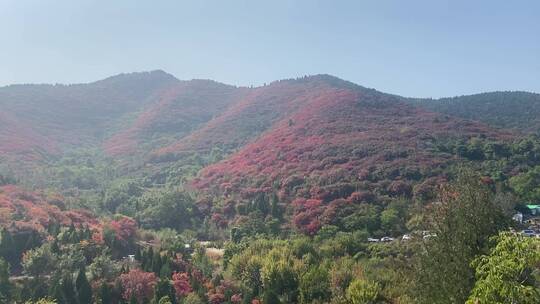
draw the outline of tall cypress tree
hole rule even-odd
[[[65,303],[77,303],[77,299],[75,291],[73,284],[73,280],[71,275],[66,275],[62,280],[61,286],[62,288],[62,293]]]
[[[157,252],[154,252],[154,255],[152,259],[152,271],[158,275],[159,277],[162,264],[162,260],[159,251],[155,251]]]
[[[112,304],[112,300],[110,287],[104,282],[103,282],[100,288],[100,304]]]
[[[61,280],[55,279],[54,276],[52,280],[53,284],[50,288],[49,293],[56,301],[57,304],[65,304],[64,296],[63,296]]]
[[[15,244],[13,238],[11,234],[7,229],[3,228],[2,228],[0,232],[0,257],[4,258],[9,264],[14,264],[16,261]]]
[[[77,293],[79,301],[79,304],[92,304],[92,292],[91,287],[87,279],[85,269],[81,268],[77,277],[76,281],[76,285]]]
[[[175,295],[175,291],[168,278],[161,278],[157,283],[155,287],[154,294],[154,300],[157,304],[164,297],[168,297],[170,301],[172,304],[176,304],[177,303]]]
[[[12,289],[12,285],[9,280],[9,266],[8,264],[4,259],[0,258],[0,300],[4,303],[9,303],[11,300]]]
[[[171,275],[172,271],[170,261],[167,256],[166,258],[165,256],[166,261],[165,262],[161,268],[160,273],[160,277],[165,278],[169,278]]]

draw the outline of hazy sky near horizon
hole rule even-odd
[[[450,96],[497,90],[523,90],[540,92],[540,0],[507,1],[497,0],[473,1],[399,0],[373,1],[243,0],[212,1],[200,0],[187,1],[79,0],[0,0],[0,85],[19,83],[70,83],[89,82],[124,72],[162,69],[181,79],[204,78],[237,85],[258,85],[275,80],[313,74],[326,73],[386,92],[407,96],[430,97]]]

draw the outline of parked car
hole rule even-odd
[[[383,237],[379,240],[382,242],[390,242],[394,240],[394,238],[386,236],[384,237]]]
[[[402,240],[405,241],[410,240],[413,238],[408,234],[406,234],[402,236]]]
[[[368,238],[368,242],[380,242],[380,240],[376,238]]]
[[[526,229],[522,231],[521,234],[527,237],[534,237],[536,234],[534,230],[530,229]]]

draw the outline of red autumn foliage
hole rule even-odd
[[[130,300],[133,294],[139,303],[143,303],[145,299],[147,301],[152,298],[154,287],[157,282],[157,278],[155,274],[151,272],[145,272],[139,269],[131,269],[128,273],[122,274],[119,278],[123,291],[122,296],[124,300]]]
[[[191,286],[189,282],[189,277],[187,273],[183,272],[181,273],[175,272],[172,276],[173,286],[175,290],[177,297],[183,297],[190,293],[192,290]]]
[[[235,294],[231,296],[231,303],[233,303],[237,304],[242,302],[242,295],[240,294]]]
[[[410,196],[412,192],[412,186],[408,183],[404,181],[399,180],[397,181],[393,181],[388,187],[388,191],[391,195],[398,196]]]
[[[126,216],[122,216],[122,217],[116,220],[112,220],[108,225],[115,233],[115,237],[120,243],[124,245],[128,243],[130,239],[134,237],[137,231],[137,224],[135,220]]]
[[[436,139],[449,137],[468,138],[480,133],[489,138],[497,139],[506,138],[508,134],[493,130],[482,124],[443,116],[417,108],[402,102],[401,98],[370,90],[327,76],[315,76],[306,79],[286,81],[257,89],[240,102],[203,128],[161,152],[179,151],[210,146],[217,143],[235,146],[241,145],[256,136],[261,135],[226,159],[203,169],[191,185],[197,189],[212,193],[232,196],[240,192],[239,199],[247,199],[251,193],[266,192],[268,188],[278,190],[281,201],[292,201],[297,197],[322,201],[318,206],[307,205],[294,209],[294,225],[306,234],[314,234],[322,224],[320,217],[330,201],[346,197],[353,203],[371,202],[371,189],[385,187],[391,196],[412,196],[415,185],[432,176],[436,170],[447,166],[456,160],[427,149],[425,144]],[[239,128],[250,128],[252,116],[260,119],[263,127],[241,139],[237,137]]]
[[[101,224],[90,212],[83,210],[62,210],[56,205],[63,199],[58,195],[48,195],[42,192],[32,192],[24,190],[16,186],[9,185],[0,187],[0,226],[14,230],[34,230],[39,232],[46,233],[47,228],[52,222],[61,226],[69,226],[82,227],[87,226],[91,229],[96,231],[101,229]],[[51,199],[55,203],[51,205]]]
[[[213,223],[218,227],[223,228],[227,226],[228,225],[228,221],[225,219],[223,215],[218,213],[214,213],[211,217],[212,223]]]
[[[177,140],[189,134],[194,128],[207,122],[222,112],[232,103],[240,99],[249,90],[245,88],[238,88],[208,80],[192,80],[190,81],[181,81],[168,88],[155,97],[156,101],[143,111],[128,128],[121,131],[106,141],[104,145],[106,152],[110,155],[122,155],[137,152],[138,145],[151,137],[162,135],[164,137],[173,135]]]

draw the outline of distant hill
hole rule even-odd
[[[475,166],[489,182],[504,182],[538,163],[536,138],[520,139],[520,132],[535,132],[537,124],[538,95],[518,92],[491,93],[437,100],[410,99],[377,91],[328,75],[317,75],[277,81],[260,87],[250,88],[232,86],[209,80],[181,81],[162,71],[144,73],[123,74],[92,83],[73,85],[23,85],[0,88],[0,164],[7,181],[18,180],[30,187],[51,187],[81,203],[70,206],[76,208],[89,202],[88,208],[100,212],[118,212],[128,215],[146,216],[140,209],[135,214],[132,204],[147,189],[167,187],[188,189],[197,198],[201,216],[209,217],[221,227],[239,227],[254,218],[264,222],[270,213],[269,203],[284,225],[311,235],[324,225],[336,225],[346,230],[361,224],[363,218],[349,218],[369,211],[376,217],[392,201],[404,199],[410,202],[427,202],[434,199],[437,188],[451,178],[456,166],[465,163]],[[381,227],[376,223],[369,228],[375,231]],[[21,166],[11,160],[25,160]]]
[[[136,114],[134,119],[123,128],[105,141],[104,148],[108,154],[118,156],[153,150],[158,147],[164,146],[189,135],[209,121],[223,112],[231,105],[247,94],[248,89],[235,87],[208,80],[180,81],[155,96],[153,102]]]
[[[413,103],[429,110],[443,113],[467,119],[484,122],[495,127],[508,129],[512,129],[527,133],[540,133],[540,94],[525,92],[493,92],[448,98],[434,99],[419,99],[411,100]]]
[[[153,95],[170,86],[179,83],[177,79],[162,71],[140,73],[123,74],[92,83],[86,84],[62,85],[14,85],[0,88],[0,151],[4,157],[12,157],[28,159],[38,159],[45,154],[59,154],[64,148],[98,143],[116,120],[133,111],[137,110],[151,100]]]

